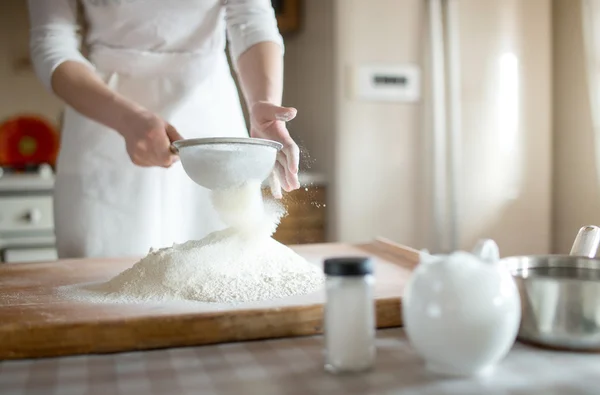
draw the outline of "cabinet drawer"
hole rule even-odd
[[[25,197],[4,197],[0,198],[0,232],[15,232],[33,230],[51,230],[53,227],[53,208],[51,196],[29,196]]]
[[[0,252],[1,254],[1,261],[5,263],[23,263],[46,262],[57,260],[58,258],[56,249],[52,247],[41,247],[37,248],[8,248]]]

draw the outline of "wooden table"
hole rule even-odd
[[[579,354],[542,350],[517,343],[509,354],[487,378],[450,379],[428,374],[424,369],[422,362],[411,347],[401,329],[387,329],[378,332],[376,368],[369,373],[353,376],[333,376],[323,371],[322,336],[295,338],[114,354],[76,356],[45,359],[0,362],[0,393],[9,395],[30,394],[102,394],[148,395],[153,394],[200,394],[204,395],[225,394],[250,394],[269,395],[273,394],[306,395],[315,394],[342,395],[395,394],[418,395],[596,395],[600,392],[600,356],[593,354]]]

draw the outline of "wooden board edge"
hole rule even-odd
[[[378,237],[370,243],[354,245],[358,248],[371,254],[385,258],[391,262],[405,268],[405,269],[412,270],[417,266],[420,260],[420,251],[413,248],[398,244],[387,239],[386,238]]]
[[[421,252],[419,250],[393,242],[391,240],[381,237],[374,239],[374,245],[386,252],[397,255],[405,259],[409,262],[415,266],[420,262],[420,256]]]
[[[182,347],[187,347],[244,341],[251,341],[317,335],[322,333],[323,317],[323,305],[317,304],[309,306],[297,306],[286,308],[275,308],[264,311],[252,310],[242,311],[235,315],[215,314],[204,316],[190,314],[174,317],[145,317],[132,320],[122,320],[96,324],[95,333],[102,332],[102,338],[90,339],[89,324],[56,326],[41,328],[31,328],[26,332],[17,332],[0,337],[0,361],[7,360],[28,359],[87,354],[102,354]],[[401,302],[399,298],[385,298],[376,301],[377,328],[382,329],[402,326]],[[182,335],[177,341],[173,342],[166,333],[181,333]],[[143,337],[145,341],[142,345],[136,340]],[[303,315],[302,319],[298,320],[298,315]]]

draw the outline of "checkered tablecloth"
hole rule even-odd
[[[261,394],[417,394],[421,395],[436,394],[524,394],[556,395],[600,394],[600,355],[551,352],[517,344],[506,359],[487,378],[465,379],[448,379],[429,374],[424,369],[421,361],[409,345],[401,329],[379,331],[377,343],[378,353],[376,368],[369,373],[351,376],[334,376],[323,371],[322,337],[298,338],[186,348],[103,355],[92,355],[32,360],[5,361],[0,363],[0,394],[56,394],[60,395],[89,394],[144,394]]]

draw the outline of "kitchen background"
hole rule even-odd
[[[600,205],[593,126],[588,89],[581,0],[294,0],[281,2],[286,29],[285,84],[284,104],[299,108],[299,115],[288,127],[309,156],[304,162],[308,189],[289,198],[290,214],[277,236],[288,243],[328,241],[361,242],[381,236],[406,245],[440,251],[455,248],[470,249],[479,237],[492,237],[499,243],[502,255],[526,253],[567,253],[579,226],[600,223]],[[0,121],[24,113],[39,114],[58,124],[62,105],[39,84],[28,62],[28,20],[25,0],[3,0],[0,4]],[[50,182],[46,181],[36,186],[5,177],[0,177],[0,245],[5,260],[29,260],[48,256],[51,213],[47,207]],[[418,74],[410,74],[418,95],[391,100],[373,99],[360,83],[363,71],[414,72]],[[443,129],[450,130],[445,145],[432,138]],[[461,131],[460,147],[450,149],[455,131]],[[446,51],[437,45],[436,36],[445,37]],[[296,29],[294,10],[297,5],[299,25]],[[438,69],[442,61],[447,69]],[[36,247],[40,254],[30,254]]]

